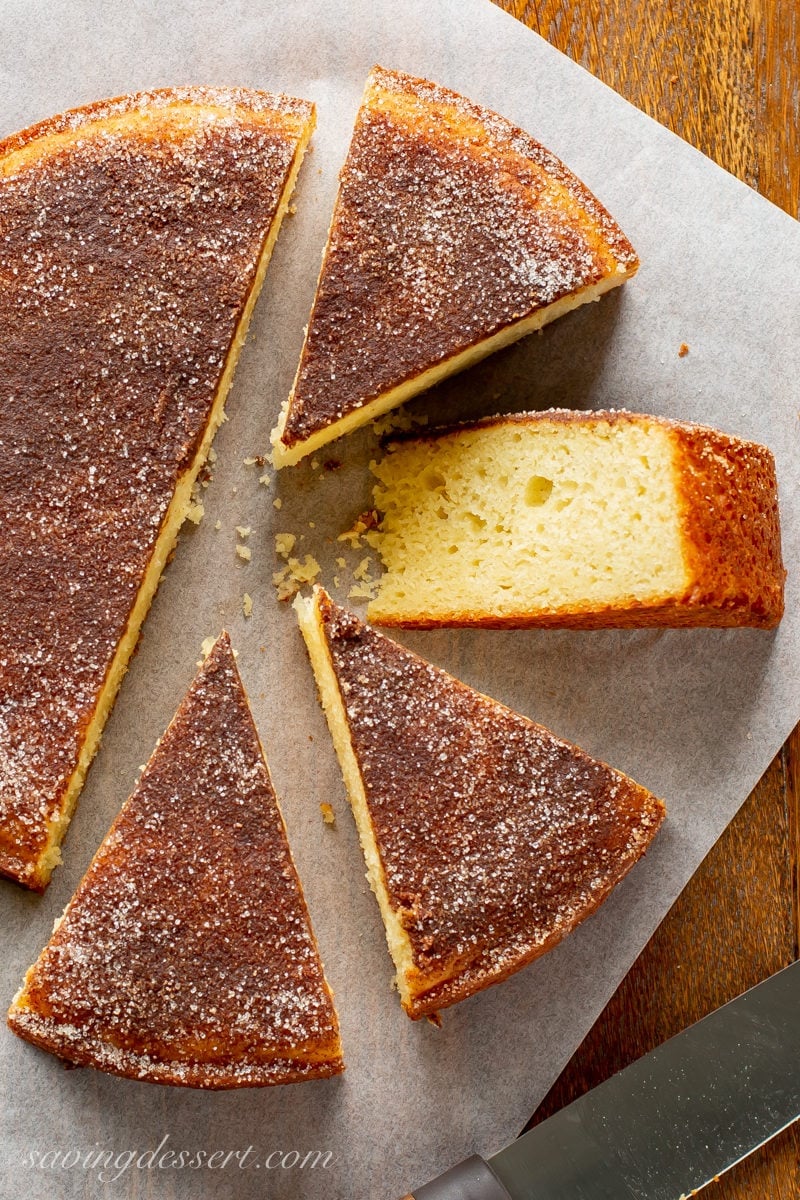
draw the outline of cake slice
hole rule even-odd
[[[369,77],[344,167],[307,332],[293,389],[273,435],[275,466],[288,465],[550,321],[625,282],[638,268],[636,252],[608,212],[560,160],[511,122],[445,88],[403,73],[375,67]]]
[[[65,113],[0,142],[0,373],[4,385],[0,417],[0,613],[0,873],[42,891],[60,858],[59,846],[159,578],[190,504],[191,489],[218,425],[249,320],[315,119],[309,102],[245,89],[182,88],[125,96]]]
[[[551,948],[597,907],[645,851],[664,817],[663,803],[621,773],[593,759],[526,718],[479,693],[365,625],[317,588],[312,599],[297,598],[295,605],[353,809],[368,870],[368,879],[380,905],[403,1007],[411,1018],[428,1016],[508,976]]]
[[[367,535],[382,557],[385,573],[367,615],[379,625],[424,628],[439,626],[560,626],[578,628],[625,626],[775,626],[782,616],[784,579],[774,458],[767,448],[700,426],[622,412],[554,411],[498,417],[397,442],[376,466],[375,505],[383,517],[378,529]]]
[[[17,1035],[71,1062],[140,1080],[210,1089],[280,1084],[333,1075],[343,1070],[337,1019],[268,771],[227,634],[222,634],[207,657],[131,795],[111,828],[38,961],[30,969],[8,1015],[9,1025]]]

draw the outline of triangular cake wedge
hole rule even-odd
[[[378,481],[373,497],[382,520],[366,537],[379,552],[385,568],[377,595],[368,608],[368,618],[379,625],[424,628],[439,626],[527,627],[750,626],[769,629],[781,621],[785,581],[774,457],[768,448],[704,426],[622,411],[551,410],[494,417],[395,441],[373,469]]]
[[[9,1025],[19,1036],[69,1061],[140,1080],[210,1089],[270,1085],[330,1076],[343,1070],[337,1019],[269,775],[227,634],[222,634],[210,652],[136,786],[105,839],[38,961],[31,968],[9,1012]]]
[[[153,594],[189,506],[194,482],[217,426],[254,305],[314,122],[313,104],[246,89],[183,88],[126,96],[62,114],[0,142],[0,368],[5,396],[0,414],[0,542],[3,564],[0,582],[0,873],[42,891],[60,857],[60,844]]]
[[[646,850],[664,817],[663,803],[633,781],[499,703],[479,693],[375,631],[316,589],[312,599],[297,598],[295,605],[357,823],[370,881],[381,909],[403,1007],[412,1019],[429,1015],[507,977],[551,948],[597,907]]]
[[[435,83],[376,66],[370,74],[343,170],[312,311],[292,392],[273,434],[274,465],[287,466],[504,346],[626,281],[639,267],[635,250],[605,208],[557,157],[508,120]]]

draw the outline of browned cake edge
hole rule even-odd
[[[380,612],[379,600],[368,607],[369,621],[382,627],[429,629],[443,627],[599,629],[657,627],[732,627],[775,628],[783,615],[786,571],[782,559],[777,481],[773,453],[761,444],[727,435],[707,426],[623,410],[584,411],[553,409],[540,412],[501,414],[475,421],[438,427],[421,434],[394,435],[387,443],[414,442],[422,444],[464,431],[496,425],[553,422],[572,424],[642,420],[670,429],[675,434],[677,490],[682,500],[683,539],[693,578],[685,594],[663,603],[630,602],[622,606],[577,606],[545,613],[518,612],[495,616],[481,612],[457,611],[438,617],[400,618]]]
[[[297,145],[274,218],[270,225],[239,323],[232,338],[206,427],[193,461],[178,480],[129,617],[83,737],[76,766],[63,791],[60,812],[49,824],[47,842],[38,857],[31,862],[0,848],[0,874],[38,893],[45,891],[54,868],[61,862],[60,847],[109,715],[167,561],[176,544],[179,530],[191,505],[191,491],[208,454],[213,438],[224,417],[224,407],[252,314],[283,219],[288,208],[300,168],[316,119],[313,103],[239,89],[184,88],[124,96],[62,113],[0,142],[0,169],[3,157],[33,145],[37,138],[90,124],[92,120],[132,111],[155,96],[162,106],[177,101],[202,102],[211,98],[218,103],[226,103],[229,96],[243,108],[249,96],[253,95],[257,111],[269,111],[270,100],[291,113],[297,129],[291,134]]]

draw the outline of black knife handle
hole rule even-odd
[[[430,1182],[414,1190],[413,1195],[409,1200],[512,1200],[510,1195],[486,1162],[479,1155],[473,1155]]]

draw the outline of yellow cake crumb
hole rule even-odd
[[[250,561],[252,557],[252,553],[249,547],[237,544],[236,548],[236,553],[239,558],[246,562]]]
[[[220,530],[221,528],[221,521],[219,518],[215,523],[215,527],[214,525],[215,530]]]
[[[237,535],[243,540],[249,537],[253,529],[249,526],[237,526],[236,529]]]
[[[378,523],[378,513],[374,510],[368,510],[358,516],[351,528],[338,535],[337,541],[349,543],[352,549],[358,549],[361,545],[361,537],[369,530],[374,528]]]
[[[280,510],[282,506],[282,498],[278,497],[273,500],[273,506],[278,510]]]
[[[251,597],[248,593],[244,593],[242,604],[243,614],[245,618],[249,618],[252,614],[253,608],[253,602]]]
[[[295,535],[289,532],[284,533],[279,533],[275,535],[275,549],[277,554],[282,557],[287,558],[293,549],[297,540]]]
[[[260,485],[267,487],[271,484],[271,478],[269,474],[265,473],[260,475],[258,481]]]
[[[427,425],[428,421],[428,414],[413,415],[404,408],[400,407],[373,421],[373,430],[379,438],[393,432],[405,432],[415,427]]]
[[[362,583],[353,584],[347,596],[351,599],[364,599],[368,601],[372,601],[376,599],[379,580],[369,580]]]
[[[186,514],[186,519],[198,526],[204,517],[204,506],[202,502],[196,501],[195,503],[191,504]]]
[[[287,564],[272,576],[278,599],[283,601],[292,598],[304,584],[314,582],[321,572],[321,567],[315,558],[311,555],[307,554],[302,562],[297,558],[290,557]]]
[[[205,638],[201,644],[201,653],[202,657],[201,662],[207,658],[213,647],[217,639],[210,635],[209,637]]]
[[[326,802],[320,802],[320,808],[324,822],[328,825],[333,826],[335,823],[336,818],[335,813],[331,805]]]

